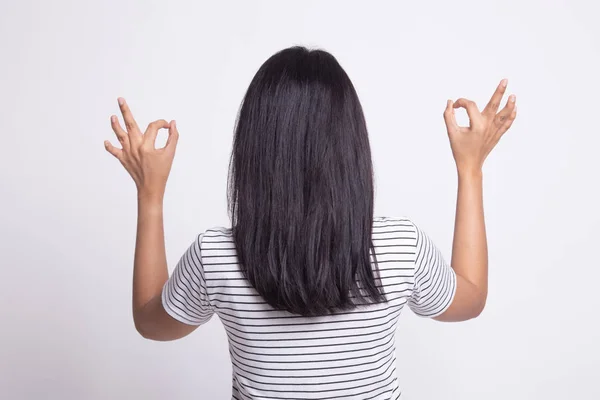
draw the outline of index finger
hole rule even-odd
[[[136,132],[140,132],[137,124],[124,98],[119,97],[118,100],[121,112],[123,116],[126,128],[129,133]]]
[[[469,118],[472,122],[480,117],[480,113],[475,102],[464,98],[460,98],[455,102],[453,104],[453,108],[464,108],[467,112]]]
[[[506,90],[507,84],[507,79],[503,79],[498,86],[495,91],[490,100],[483,111],[483,114],[490,114],[495,115],[497,112],[503,96]]]

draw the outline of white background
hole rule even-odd
[[[365,109],[376,172],[376,215],[413,217],[450,259],[457,178],[441,115],[447,98],[469,97],[483,106],[502,77],[509,78],[509,92],[517,94],[518,119],[488,160],[485,169],[485,200],[490,256],[490,290],[487,308],[479,319],[452,325],[418,318],[405,309],[398,332],[399,378],[407,399],[600,399],[599,263],[599,172],[600,48],[599,7],[595,1],[396,1],[209,2],[187,1],[2,1],[0,8],[0,104],[2,147],[0,158],[0,399],[229,399],[231,373],[225,333],[216,317],[189,337],[176,342],[158,343],[145,340],[135,332],[131,314],[131,278],[136,222],[135,185],[117,161],[104,151],[103,140],[114,140],[108,117],[118,112],[116,97],[125,96],[141,125],[160,118],[177,119],[181,137],[165,200],[165,230],[170,269],[201,230],[229,224],[226,209],[226,178],[235,114],[255,70],[274,52],[295,44],[322,47],[335,55],[353,80]]]

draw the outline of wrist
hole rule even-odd
[[[473,167],[458,167],[457,170],[459,179],[482,179],[483,177],[483,173],[481,168]]]
[[[164,192],[159,191],[139,190],[137,194],[138,199],[138,203],[148,205],[155,205],[162,206],[164,197]]]

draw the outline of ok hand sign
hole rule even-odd
[[[498,113],[498,110],[507,86],[507,81],[505,78],[499,85],[484,110],[481,113],[473,101],[461,98],[454,102],[448,100],[446,109],[443,113],[454,157],[459,171],[480,171],[487,156],[495,146],[505,132],[509,129],[516,117],[516,95],[511,95],[505,107]],[[465,108],[470,121],[469,127],[461,127],[456,123],[454,108]]]
[[[137,187],[139,195],[150,196],[162,199],[172,164],[179,135],[174,120],[169,123],[163,119],[150,123],[143,135],[139,128],[127,104],[124,99],[119,97],[118,101],[125,124],[126,130],[122,128],[116,116],[111,116],[111,125],[122,147],[121,149],[115,147],[108,141],[104,142],[106,150],[119,160],[133,179]],[[156,149],[155,144],[159,129],[169,129],[169,136],[165,147]]]

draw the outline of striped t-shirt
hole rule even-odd
[[[178,321],[192,325],[204,324],[215,314],[219,316],[227,333],[232,364],[232,400],[271,399],[399,399],[401,394],[396,375],[395,334],[399,315],[405,304],[418,315],[428,317],[440,315],[451,304],[456,288],[456,275],[427,235],[405,217],[374,217],[372,238],[379,265],[379,275],[388,303],[362,305],[354,310],[321,317],[304,317],[274,309],[261,297],[244,277],[239,266],[230,228],[214,227],[200,234],[182,257],[163,289],[162,300],[165,310]]]

